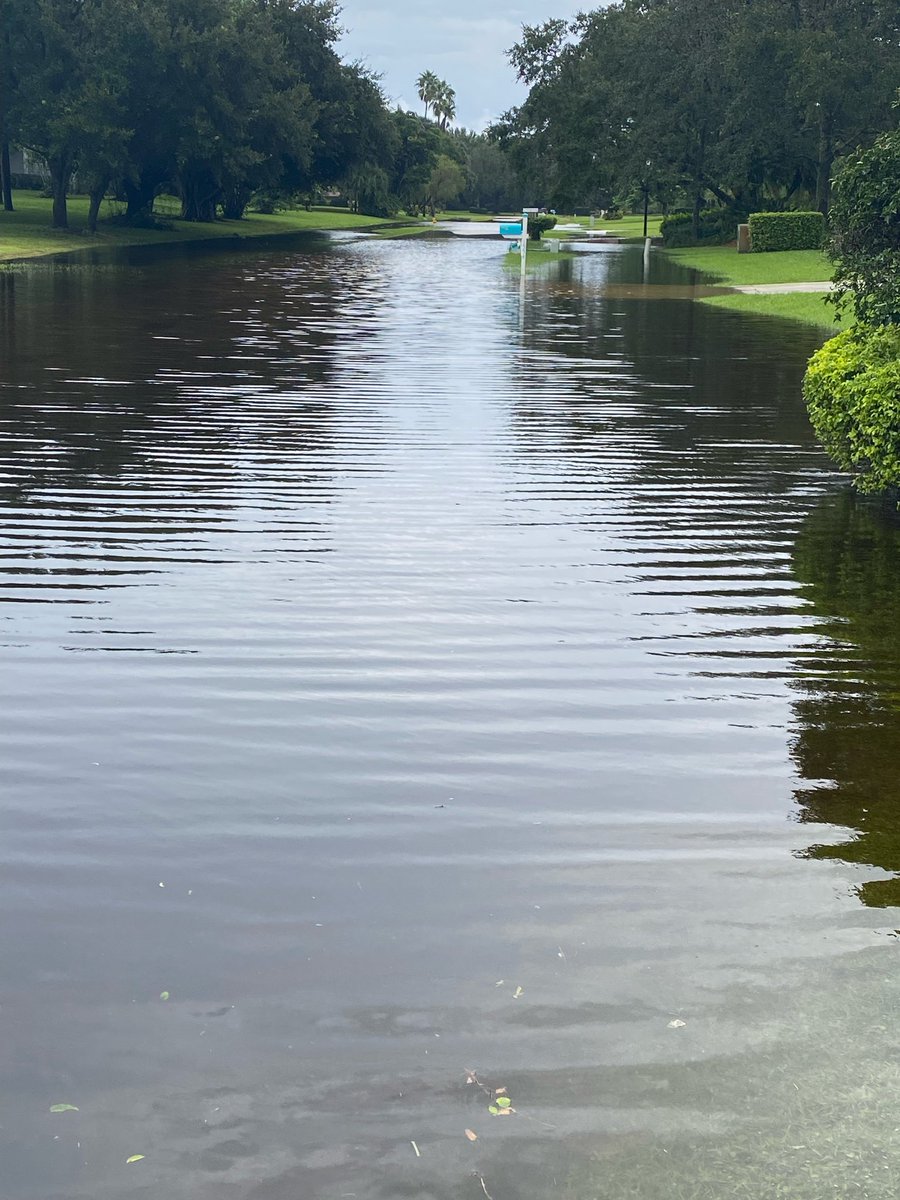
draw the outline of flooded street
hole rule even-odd
[[[710,1200],[896,1196],[900,897],[900,527],[851,496],[815,443],[798,391],[817,330],[708,308],[681,296],[686,276],[654,258],[644,295],[640,249],[562,259],[529,275],[525,312],[500,242],[308,238],[290,245],[38,264],[0,274],[0,1188],[1,1200]]]

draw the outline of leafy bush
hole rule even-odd
[[[739,217],[731,210],[723,208],[713,208],[701,210],[699,224],[700,231],[698,239],[694,237],[692,213],[686,212],[676,212],[664,217],[659,228],[665,246],[672,248],[702,244],[719,245],[734,240]]]
[[[819,211],[809,212],[792,211],[788,212],[763,212],[750,214],[749,221],[752,252],[759,252],[814,249],[821,249],[824,243],[825,233],[824,217]]]
[[[878,492],[900,484],[900,326],[857,326],[829,340],[810,360],[804,380],[803,390],[813,427],[828,453],[841,468],[855,473],[857,486],[864,492]]]
[[[543,233],[555,227],[557,220],[555,216],[548,214],[535,214],[529,215],[528,224],[528,234],[529,240],[539,241]]]
[[[852,295],[858,317],[871,325],[900,324],[900,134],[900,130],[881,136],[870,149],[850,155],[837,174],[834,183],[834,200],[831,212],[833,231],[830,252],[836,264],[836,297],[839,303],[848,294]]]

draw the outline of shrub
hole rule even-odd
[[[793,212],[763,212],[750,214],[749,221],[752,251],[757,252],[815,249],[821,249],[824,243],[825,233],[824,216],[819,212]]]
[[[858,325],[829,340],[810,360],[802,388],[813,427],[828,453],[841,468],[855,473],[857,485],[862,492],[879,492],[900,484],[900,326],[877,327]]]
[[[700,231],[699,239],[694,237],[692,213],[686,212],[675,212],[663,218],[660,227],[660,232],[664,245],[671,248],[703,244],[724,244],[735,239],[739,217],[731,210],[723,208],[713,208],[701,210],[699,223]]]
[[[900,134],[900,130],[880,136],[870,149],[850,155],[837,174],[834,185],[834,201],[831,211],[833,231],[830,253],[836,264],[836,297],[839,303],[848,295],[852,296],[858,318],[872,325],[900,324]]]
[[[529,215],[528,224],[528,234],[529,240],[539,241],[543,233],[555,227],[557,221],[557,217],[547,214],[536,214]]]

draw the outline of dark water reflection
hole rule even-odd
[[[382,243],[350,238],[308,246],[39,267],[0,277],[0,660],[2,1063],[1,1196],[31,1200],[467,1197],[578,1197],[893,1195],[895,1052],[887,1014],[896,1007],[894,917],[875,931],[866,903],[890,902],[875,867],[892,870],[893,699],[899,669],[890,639],[896,535],[851,504],[814,444],[799,402],[798,381],[817,335],[679,301],[628,298],[626,286],[643,275],[639,253],[565,261],[531,278],[523,320],[516,285],[492,243]],[[516,1114],[495,1118],[465,1068],[511,1095]],[[650,282],[676,282],[654,261]]]
[[[797,795],[802,822],[847,827],[853,838],[811,847],[807,854],[817,859],[840,859],[890,871],[891,876],[867,879],[857,890],[864,903],[878,907],[900,905],[900,639],[900,524],[872,504],[845,494],[822,502],[807,518],[795,545],[795,570],[815,611],[822,617],[822,641],[810,648],[797,683],[796,736],[791,749],[804,783]]]

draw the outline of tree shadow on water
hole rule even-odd
[[[836,825],[855,832],[830,843],[814,844],[801,853],[809,859],[836,860],[880,868],[894,875],[865,882],[856,890],[862,903],[874,907],[900,906],[900,521],[865,500],[848,493],[824,500],[808,517],[795,544],[793,569],[818,620],[817,637],[804,660],[794,708],[797,724],[790,751],[804,783],[795,791],[801,823]]]

